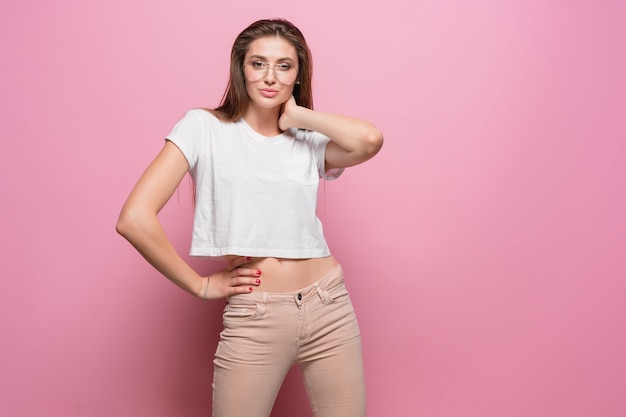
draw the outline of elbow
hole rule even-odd
[[[370,158],[374,156],[379,152],[383,145],[384,140],[383,135],[381,131],[377,129],[372,129],[367,135],[365,140],[367,144],[367,153]]]
[[[137,218],[127,211],[126,210],[122,210],[115,226],[116,232],[128,240],[129,240],[133,233],[133,230],[137,229]]]
[[[125,218],[123,214],[120,214],[120,216],[117,221],[115,228],[117,233],[122,236],[126,237],[129,227],[129,223],[127,219]]]
[[[362,134],[359,148],[351,153],[352,158],[352,162],[343,166],[349,166],[362,163],[374,157],[380,150],[383,144],[383,136],[381,131],[376,128],[372,128]]]

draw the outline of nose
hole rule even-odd
[[[275,66],[270,66],[272,65],[268,66],[267,71],[264,78],[265,82],[269,84],[272,84],[276,82],[275,70]]]

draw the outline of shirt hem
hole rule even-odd
[[[219,258],[228,255],[232,255],[256,257],[269,257],[289,259],[325,258],[331,255],[330,251],[327,248],[325,249],[311,251],[310,249],[302,250],[292,250],[270,249],[260,250],[257,248],[252,249],[240,248],[212,249],[194,249],[192,248],[189,253],[190,256],[197,257]]]

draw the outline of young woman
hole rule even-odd
[[[311,87],[312,66],[310,52],[301,32],[288,21],[276,19],[256,21],[238,36],[232,48],[229,84],[220,106],[213,110],[196,109],[188,111],[167,137],[163,149],[140,178],[123,207],[116,228],[158,271],[187,292],[205,300],[227,298],[223,318],[224,326],[214,360],[213,415],[217,417],[268,417],[283,380],[292,364],[300,363],[314,416],[365,416],[365,394],[359,329],[338,262],[330,253],[316,211],[319,177],[331,180],[339,176],[344,168],[364,162],[374,156],[382,146],[382,134],[375,126],[362,120],[313,111]],[[196,193],[191,256],[225,257],[226,267],[207,277],[200,276],[177,254],[156,217],[188,171],[194,181]]]

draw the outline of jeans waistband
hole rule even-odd
[[[304,288],[292,292],[282,293],[260,292],[255,292],[248,294],[240,294],[229,297],[226,301],[230,304],[246,305],[247,304],[295,304],[300,305],[310,299],[318,297],[325,301],[328,301],[328,291],[343,282],[344,275],[340,264],[324,276],[312,284]]]

